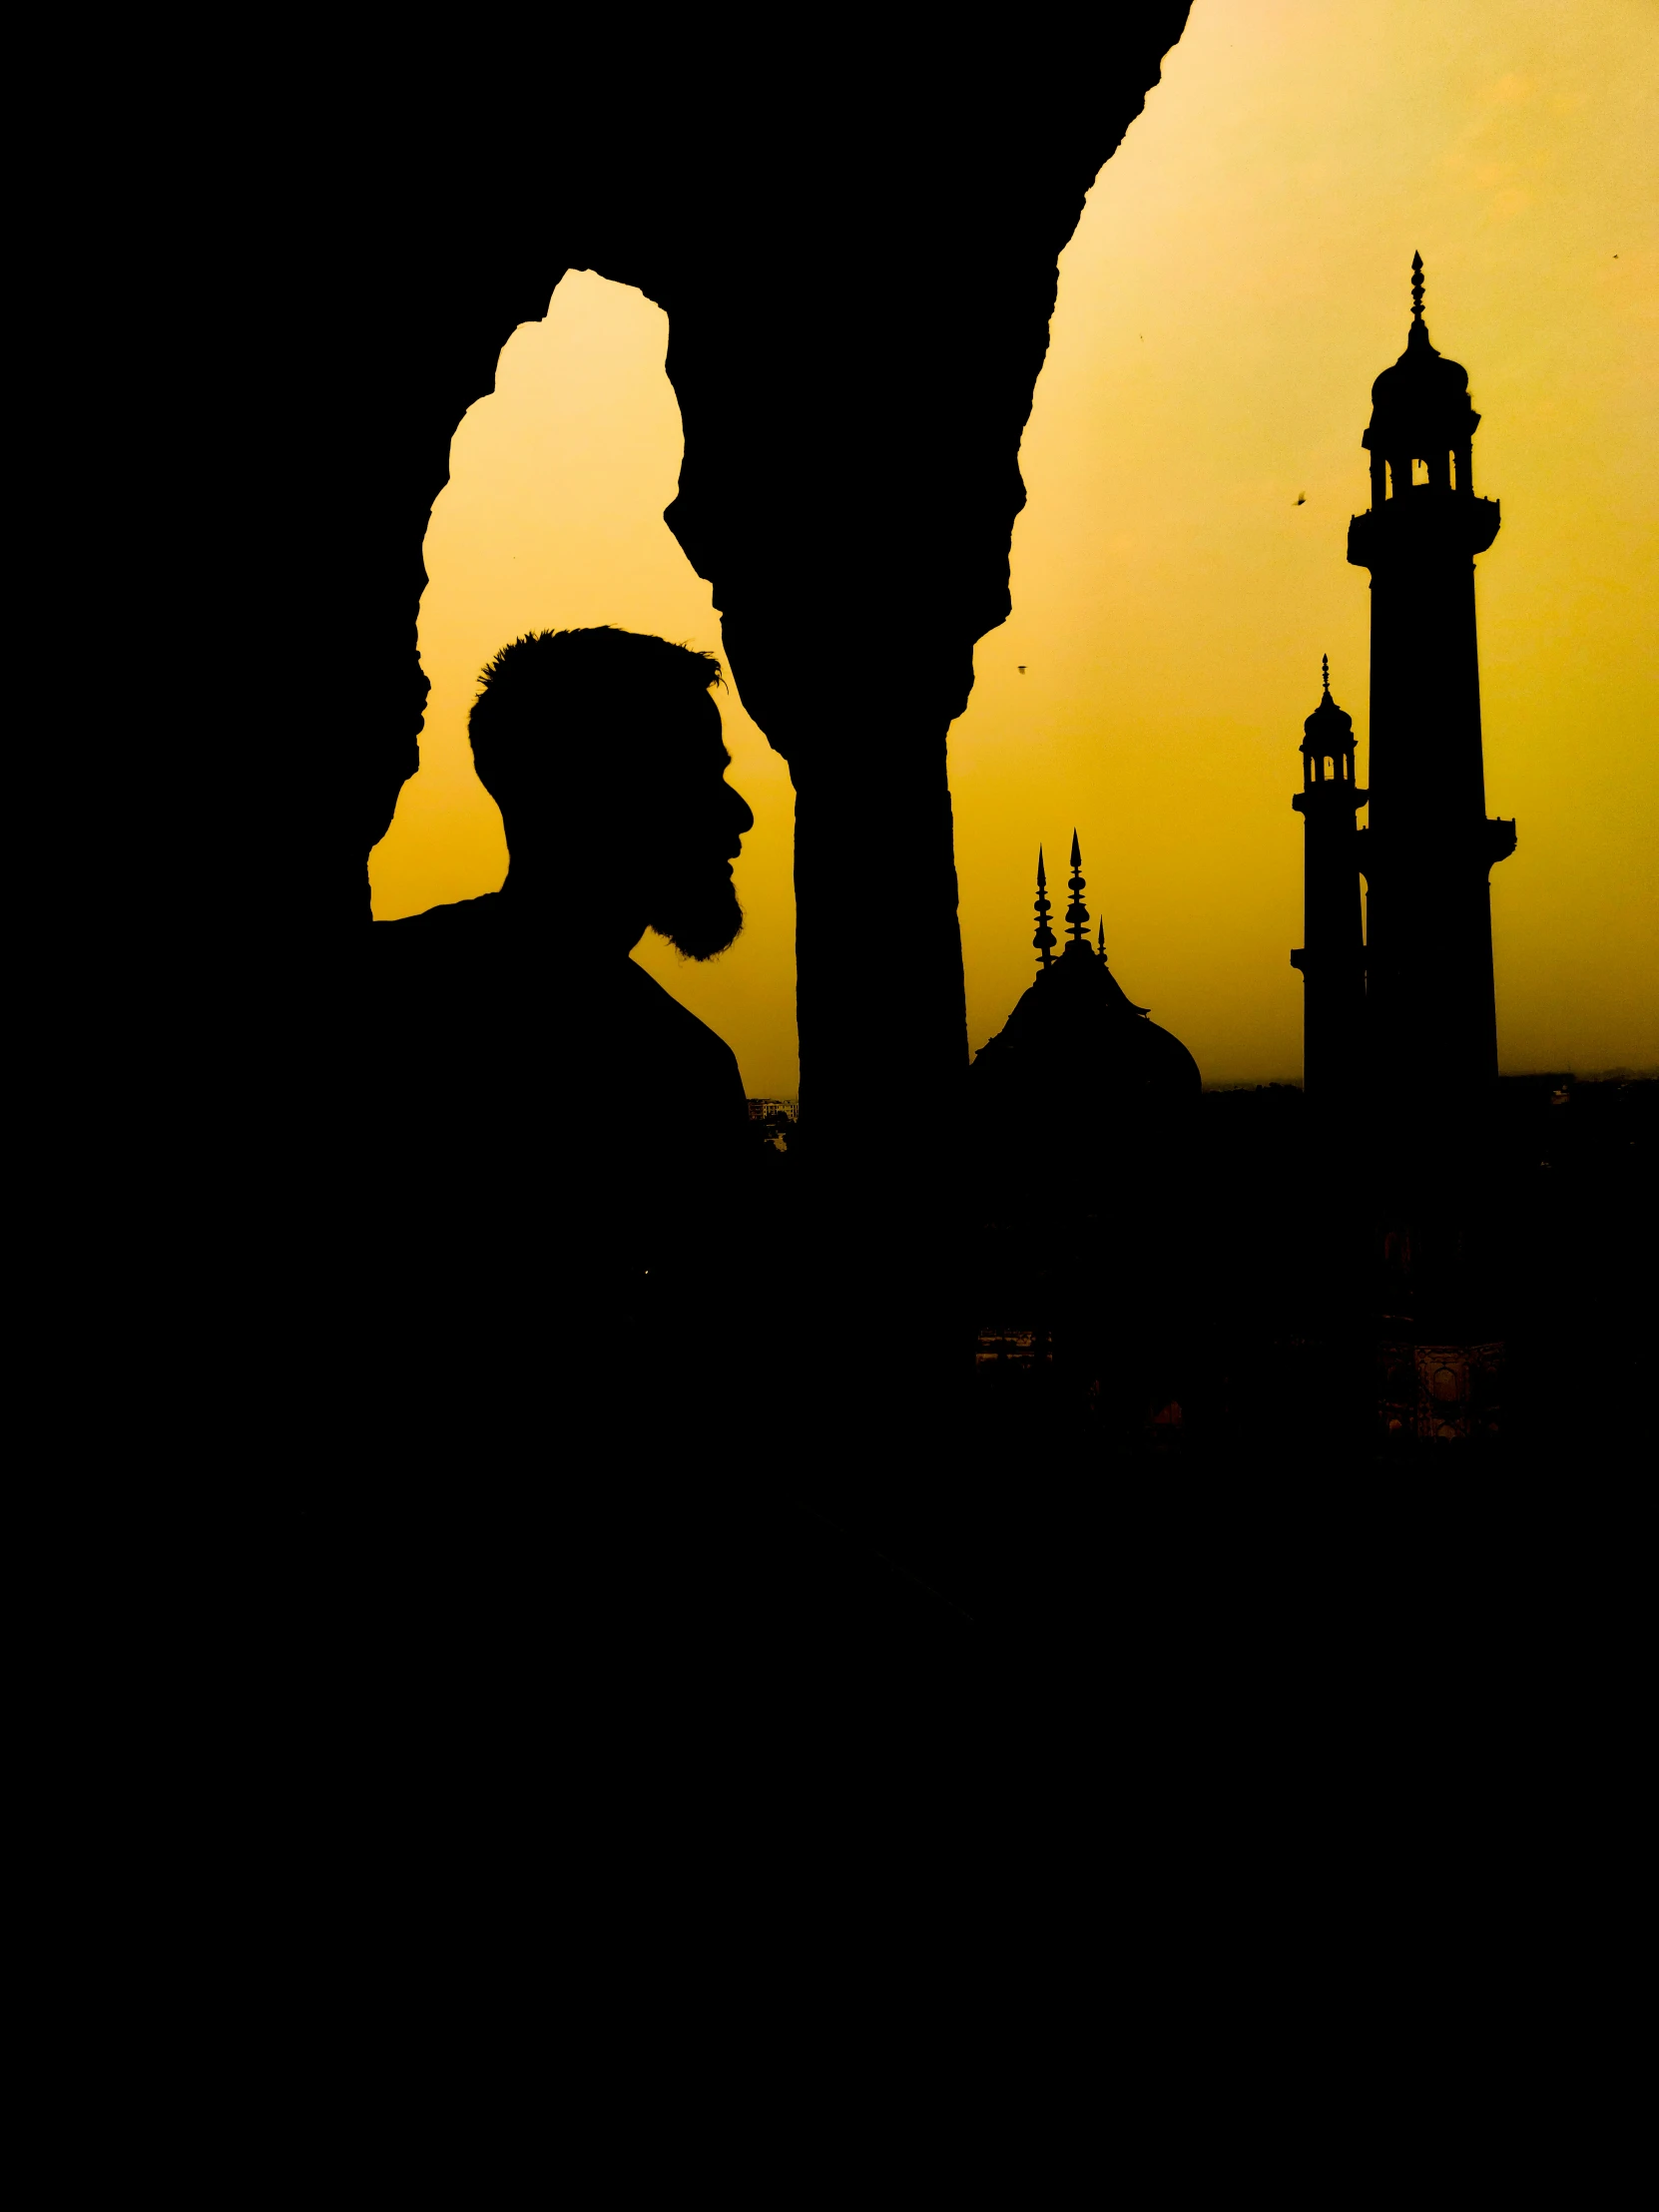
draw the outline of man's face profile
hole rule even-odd
[[[506,891],[513,909],[526,913],[602,904],[631,948],[649,926],[691,958],[708,959],[731,944],[743,925],[731,867],[755,819],[746,803],[724,780],[730,761],[710,686],[721,677],[715,658],[663,640],[612,628],[527,635],[502,650],[485,670],[469,724],[476,773],[502,810],[510,862]],[[607,878],[618,850],[627,854],[625,887]]]
[[[751,809],[724,778],[731,761],[724,743],[719,709],[707,695],[664,751],[663,765],[648,796],[654,803],[647,819],[642,880],[650,898],[650,926],[690,958],[705,960],[730,946],[743,926],[743,915],[733,879],[732,862],[739,856],[742,836],[755,825]]]

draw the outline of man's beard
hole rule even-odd
[[[707,960],[729,947],[740,933],[745,918],[731,877],[716,875],[701,882],[678,887],[666,894],[650,925],[686,956],[698,960]]]

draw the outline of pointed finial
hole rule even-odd
[[[1322,671],[1323,689],[1326,697],[1330,698],[1329,669],[1329,656],[1325,654],[1322,658]]]
[[[1074,828],[1071,852],[1071,873],[1068,885],[1072,897],[1065,916],[1069,928],[1069,937],[1066,951],[1080,945],[1085,952],[1090,950],[1087,931],[1088,913],[1082,897],[1086,882],[1080,871],[1080,849],[1077,834]]]
[[[1414,252],[1412,263],[1412,311],[1413,321],[1421,322],[1423,313],[1423,294],[1424,290],[1423,268],[1420,253]]]
[[[1107,961],[1104,943],[1104,926],[1102,918],[1098,926],[1098,955],[1103,964]]]
[[[1041,967],[1047,969],[1051,963],[1051,952],[1056,940],[1048,922],[1051,903],[1046,894],[1046,878],[1042,849],[1040,845],[1037,872],[1037,897],[1035,903],[1037,926],[1032,942],[1038,952]]]

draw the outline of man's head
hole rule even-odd
[[[744,800],[723,780],[729,760],[710,687],[722,679],[718,660],[662,639],[608,627],[528,635],[501,650],[484,671],[468,727],[478,777],[500,806],[507,831],[515,891],[548,890],[560,880],[575,889],[605,874],[609,901],[622,898],[639,918],[633,939],[648,925],[695,958],[707,958],[733,942],[743,922],[729,866],[754,819]]]

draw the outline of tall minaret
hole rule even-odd
[[[1372,572],[1370,827],[1358,838],[1367,884],[1368,1033],[1374,1077],[1385,1095],[1446,1099],[1478,1092],[1496,1075],[1496,1050],[1488,871],[1515,848],[1515,824],[1486,819],[1472,558],[1490,547],[1499,527],[1499,505],[1472,493],[1471,444],[1479,418],[1468,403],[1466,371],[1432,347],[1422,315],[1422,264],[1412,257],[1412,314],[1405,351],[1373,385],[1374,416],[1362,442],[1371,454],[1372,506],[1351,522],[1348,559]]]
[[[1323,1108],[1353,1104],[1360,1077],[1365,1009],[1365,952],[1362,932],[1357,812],[1369,795],[1357,786],[1353,719],[1332,700],[1328,656],[1323,663],[1323,700],[1304,724],[1304,789],[1291,803],[1305,821],[1305,945],[1290,954],[1305,980],[1304,1086],[1311,1103]]]

